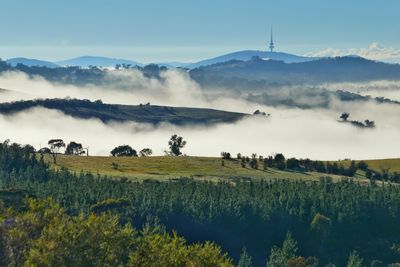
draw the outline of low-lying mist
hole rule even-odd
[[[32,144],[36,148],[45,147],[50,138],[62,138],[65,142],[76,141],[88,146],[91,155],[109,155],[110,150],[118,145],[128,144],[137,150],[147,147],[153,149],[155,155],[162,155],[167,148],[168,139],[173,134],[180,134],[187,142],[187,146],[182,150],[185,154],[193,156],[218,156],[223,151],[248,155],[255,153],[266,156],[274,153],[281,152],[288,156],[326,160],[350,158],[357,159],[400,157],[399,141],[400,131],[400,105],[369,102],[347,102],[331,99],[329,108],[305,109],[266,106],[249,101],[236,92],[223,91],[205,92],[182,71],[168,71],[162,74],[161,80],[144,77],[139,71],[122,71],[110,72],[107,85],[77,87],[77,86],[51,83],[38,77],[31,78],[21,73],[7,73],[0,76],[0,88],[11,90],[0,95],[1,102],[5,102],[26,99],[63,97],[84,98],[93,100],[100,99],[107,103],[131,104],[148,103],[160,105],[202,107],[250,113],[258,109],[272,115],[268,117],[256,116],[247,118],[233,124],[221,124],[209,126],[177,126],[162,124],[157,126],[137,123],[111,123],[105,124],[97,120],[85,120],[73,118],[54,110],[38,108],[8,116],[0,115],[0,139],[6,139],[23,144]],[[382,94],[377,96],[389,97],[388,92],[393,93],[393,99],[400,98],[399,83],[382,81],[375,84],[336,84],[322,85],[327,88],[354,91],[375,90],[377,94],[382,90]],[[362,121],[366,119],[375,121],[376,127],[372,129],[360,129],[349,124],[338,122],[341,112],[349,112],[351,119]]]

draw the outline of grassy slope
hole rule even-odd
[[[362,160],[368,164],[369,168],[373,170],[378,172],[382,172],[382,169],[387,170],[391,173],[396,172],[400,172],[400,158],[395,158],[397,159],[382,159],[366,160]],[[335,161],[339,164],[341,164],[344,166],[349,166],[351,162],[350,160],[345,160],[341,161]],[[356,160],[356,164],[357,163],[361,160]]]
[[[282,171],[271,168],[266,171],[262,171],[262,163],[260,163],[259,170],[255,170],[248,167],[242,168],[238,160],[224,160],[224,166],[222,166],[222,159],[218,158],[204,157],[157,157],[135,158],[128,158],[72,156],[58,155],[57,166],[52,165],[52,167],[58,167],[62,166],[76,172],[85,171],[115,177],[125,177],[131,179],[156,179],[160,180],[173,178],[188,177],[211,180],[226,179],[232,177],[248,177],[266,179],[295,179],[318,180],[320,176],[326,176],[326,174],[316,173],[304,173],[288,171]],[[329,175],[337,181],[342,176]],[[112,163],[118,164],[118,169],[113,168]],[[51,163],[51,158],[46,156],[46,160]]]
[[[115,121],[125,122],[130,121],[155,124],[166,122],[178,125],[193,124],[231,123],[239,120],[249,115],[248,114],[203,108],[172,107],[151,105],[129,105],[107,104],[96,102],[91,102],[87,100],[69,99],[45,99],[43,100],[35,100],[21,101],[9,103],[0,103],[0,113],[5,114],[12,114],[36,107],[41,107],[58,110],[68,115],[79,118],[84,119],[94,118],[99,119],[104,122]]]

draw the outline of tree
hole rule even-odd
[[[173,135],[172,135],[168,143],[170,151],[168,153],[169,155],[174,156],[178,156],[182,155],[181,149],[186,145],[186,141],[184,141],[182,137],[175,134]]]
[[[146,157],[152,155],[153,151],[149,148],[143,148],[139,153],[140,156],[142,157]]]
[[[320,240],[320,253],[323,253],[323,246],[325,241],[328,237],[330,233],[332,222],[331,224],[331,219],[319,213],[317,213],[314,217],[310,225],[311,230]]]
[[[279,170],[284,170],[286,168],[285,159],[284,155],[281,153],[279,153],[275,155],[274,160],[276,168],[281,169]]]
[[[265,167],[272,167],[273,165],[274,160],[272,156],[267,156],[269,157],[264,158],[264,169],[268,169]]]
[[[350,114],[345,112],[341,114],[340,119],[344,120],[342,121],[347,121],[350,115]]]
[[[82,144],[71,141],[67,146],[65,152],[66,155],[81,155],[85,153],[83,149]]]
[[[23,147],[24,149],[27,153],[31,153],[32,154],[36,152],[35,148],[31,145],[28,144]]]
[[[258,169],[258,163],[257,156],[256,154],[252,154],[252,157],[249,163],[250,167],[254,169]]]
[[[242,157],[241,160],[241,167],[244,168],[246,167],[246,161],[245,157]]]
[[[294,170],[299,168],[300,167],[300,163],[299,160],[298,160],[295,158],[289,158],[286,163],[288,169]]]
[[[44,148],[41,148],[37,151],[41,154],[51,154],[51,150],[47,147],[42,147]]]
[[[244,247],[241,252],[239,261],[237,267],[252,267],[252,258],[247,252],[247,251],[246,247]]]
[[[357,252],[358,251],[352,251],[350,255],[348,260],[347,267],[364,267],[363,260],[359,255]]]
[[[272,247],[269,259],[267,263],[267,267],[279,267],[286,266],[286,265],[290,259],[293,259],[297,257],[298,247],[297,243],[292,237],[291,233],[289,232],[288,232],[284,241],[282,245],[282,249],[276,246]]]
[[[50,148],[50,150],[53,156],[53,161],[55,165],[56,163],[56,159],[57,155],[62,147],[65,147],[65,144],[63,140],[61,139],[52,139],[48,141],[48,144]]]
[[[364,161],[360,161],[357,165],[357,166],[360,170],[364,170],[364,171],[368,170],[368,166],[369,167],[367,163]]]
[[[228,152],[221,152],[221,156],[223,159],[227,159],[227,160],[231,159],[231,154]]]
[[[368,128],[374,128],[375,126],[375,122],[373,121],[371,121],[367,119],[368,120],[363,121],[365,122],[365,126]]]
[[[116,147],[110,152],[113,157],[137,157],[137,152],[133,148],[128,145],[123,145]]]

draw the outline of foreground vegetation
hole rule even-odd
[[[139,231],[133,228],[129,223],[121,224],[118,217],[110,213],[70,216],[65,213],[64,209],[48,200],[39,201],[31,199],[20,201],[17,191],[2,191],[3,200],[0,207],[0,262],[1,266],[155,266],[233,266],[231,260],[227,255],[222,253],[219,247],[211,243],[187,245],[184,238],[180,237],[175,233],[171,235],[167,233],[161,227],[147,226]]]
[[[380,185],[360,183],[355,179],[344,179],[334,184],[330,178],[322,178],[318,181],[292,180],[280,180],[272,181],[235,178],[217,183],[183,178],[161,182],[150,180],[137,182],[126,179],[118,180],[88,173],[74,174],[63,168],[53,172],[45,162],[17,145],[0,144],[0,194],[3,204],[12,199],[23,199],[26,195],[39,199],[51,198],[63,208],[71,223],[69,228],[54,225],[55,229],[72,231],[81,224],[87,225],[93,216],[111,213],[119,215],[118,232],[131,223],[135,229],[141,229],[146,225],[164,225],[169,234],[175,229],[178,234],[185,237],[189,244],[210,240],[221,246],[236,262],[251,257],[254,266],[265,266],[266,262],[271,266],[324,266],[329,263],[344,267],[349,260],[369,264],[400,262],[400,187],[386,183]],[[41,241],[43,246],[28,255],[46,258],[52,255],[51,251],[57,248],[60,237],[71,252],[70,257],[79,256],[81,241],[75,241],[66,235],[64,239],[52,231],[41,238],[42,232],[28,226],[28,232],[13,231],[18,237],[20,233],[32,234]],[[7,215],[9,210],[3,208],[1,229],[21,220],[25,211],[36,221],[38,212],[29,213],[30,208],[22,207],[22,214]],[[23,252],[22,240],[12,253]],[[217,253],[219,261],[230,262],[222,253]],[[3,241],[2,254],[7,253],[8,241]],[[136,266],[161,266],[151,263]],[[93,245],[96,253],[102,248]],[[289,265],[298,262],[304,265]],[[183,250],[190,251],[190,245]],[[243,256],[245,250],[248,257]]]

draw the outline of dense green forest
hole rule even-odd
[[[237,262],[245,263],[251,256],[254,266],[277,266],[325,266],[329,263],[342,266],[371,266],[383,266],[400,261],[400,188],[395,184],[359,184],[355,178],[348,178],[334,184],[329,177],[322,177],[319,182],[285,180],[269,181],[246,179],[232,179],[227,182],[201,182],[190,179],[178,179],[165,182],[150,181],[138,182],[111,179],[88,173],[72,173],[64,169],[53,171],[36,155],[16,144],[6,143],[0,145],[0,197],[2,201],[0,225],[1,232],[13,221],[18,222],[23,218],[37,222],[44,227],[36,241],[29,241],[25,247],[14,247],[12,253],[17,253],[26,260],[42,260],[51,250],[61,246],[56,242],[67,242],[65,238],[57,237],[59,225],[55,222],[44,228],[49,222],[39,222],[35,218],[41,213],[21,199],[27,196],[41,200],[51,197],[56,204],[35,204],[48,206],[50,210],[63,208],[58,220],[67,220],[72,236],[74,225],[86,224],[92,217],[106,224],[110,220],[116,220],[111,213],[118,215],[120,230],[131,226],[135,229],[146,229],[145,225],[152,225],[152,229],[165,227],[167,232],[154,232],[168,240],[174,238],[173,229],[190,244],[200,242],[205,245],[196,245],[204,249],[211,245],[215,261],[219,261],[222,266],[231,264],[226,252]],[[182,245],[182,249],[189,255],[185,260],[195,260],[198,255],[192,251],[191,245]],[[35,239],[30,235],[38,235],[36,228],[32,228],[33,233],[22,232],[19,238]],[[148,237],[140,230],[131,230],[142,232],[138,237],[134,236],[130,242],[137,242]],[[1,253],[8,255],[7,242],[1,240]],[[199,263],[187,264],[164,266],[214,266]],[[137,250],[128,250],[123,257],[131,259]],[[211,241],[220,246],[223,252],[213,245],[205,241]],[[135,266],[161,266],[139,264]],[[8,210],[8,206],[13,207],[13,211]],[[115,262],[108,266],[116,266]]]

